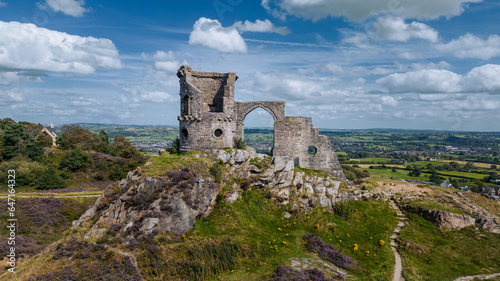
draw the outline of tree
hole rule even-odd
[[[469,171],[475,168],[473,163],[471,162],[467,162],[465,166],[464,167],[465,170]]]
[[[114,142],[111,145],[113,150],[120,156],[126,158],[140,159],[142,155],[141,154],[137,148],[131,144],[131,143],[128,139],[121,135],[117,134],[114,138]]]
[[[92,158],[86,153],[78,149],[74,149],[74,150],[69,151],[62,159],[60,163],[59,168],[67,170],[74,172],[82,169],[89,166],[92,162]]]
[[[443,178],[442,178],[436,174],[434,173],[432,174],[431,174],[429,178],[431,182],[433,182],[437,184],[441,184],[443,182]]]
[[[109,138],[107,134],[104,130],[101,130],[99,134],[99,137],[104,144],[109,144]]]
[[[51,189],[56,189],[65,188],[67,187],[67,183],[58,175],[55,167],[50,166],[50,167],[46,169],[42,174],[37,177],[36,184],[36,189],[42,189],[40,190]]]
[[[58,136],[56,141],[61,149],[71,149],[92,150],[96,150],[101,143],[101,139],[95,134],[85,129],[78,125],[64,125],[61,129],[62,134]]]
[[[112,150],[110,145],[109,144],[109,138],[107,134],[104,130],[101,130],[99,134],[99,139],[101,140],[99,144],[96,148],[96,151],[108,154],[110,154]]]
[[[24,125],[16,123],[12,123],[6,126],[4,134],[2,140],[1,148],[2,152],[2,159],[10,159],[18,155],[24,148],[25,142],[29,137],[28,133],[24,132]]]
[[[37,146],[42,147],[51,147],[53,143],[53,141],[51,137],[44,133],[41,133],[37,136],[36,141]]]

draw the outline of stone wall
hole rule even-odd
[[[235,102],[234,97],[235,82],[238,78],[233,72],[225,73],[194,71],[188,66],[182,66],[177,74],[180,79],[181,114],[178,118],[179,122],[180,148],[182,152],[194,150],[205,150],[232,147],[236,139],[244,139],[244,120],[246,115],[257,108],[262,108],[271,114],[274,119],[274,141],[273,156],[286,156],[293,160],[295,164],[304,168],[329,171],[339,179],[345,179],[328,137],[319,135],[318,129],[313,127],[311,117],[291,116],[285,116],[285,101],[277,101]]]

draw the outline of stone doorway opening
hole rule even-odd
[[[261,153],[265,154],[272,155],[272,150],[274,146],[274,119],[272,115],[267,111],[261,107],[257,107],[249,112],[245,117],[243,121],[244,126],[244,130],[243,139],[246,145],[250,146],[256,149],[257,153]]]

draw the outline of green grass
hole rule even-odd
[[[317,176],[325,178],[331,177],[331,176],[328,172],[321,170],[315,170],[299,167],[301,166],[295,166],[295,171],[301,171],[308,175],[313,176]]]
[[[487,273],[495,273],[500,272],[500,235],[476,230],[471,227],[465,228],[459,231],[453,231],[439,230],[432,224],[426,221],[417,214],[406,213],[410,223],[405,225],[398,238],[401,252],[403,259],[403,274],[407,281],[420,280],[454,280],[459,277]]]
[[[389,158],[373,157],[367,157],[369,158],[351,159],[350,160],[350,161],[355,162],[364,163],[383,164],[388,164],[393,159]]]
[[[160,156],[151,158],[150,160],[152,164],[141,168],[144,174],[148,176],[159,176],[164,175],[168,172],[172,171],[176,171],[183,168],[187,168],[191,170],[195,171],[200,175],[205,176],[209,176],[209,167],[213,164],[210,160],[204,157],[196,158],[194,156],[197,152],[191,152],[183,154],[172,154],[165,152]]]
[[[237,242],[248,255],[240,257],[237,269],[233,272],[223,273],[224,280],[265,280],[278,265],[289,263],[291,257],[311,258],[315,256],[304,249],[303,235],[307,233],[317,233],[326,242],[330,243],[355,260],[360,265],[349,272],[361,280],[389,280],[394,262],[393,255],[388,244],[388,239],[397,222],[394,214],[385,202],[375,201],[359,202],[351,201],[347,203],[353,211],[347,219],[339,217],[321,208],[316,208],[312,214],[298,213],[288,220],[282,217],[283,213],[290,210],[288,205],[284,206],[270,201],[260,192],[248,191],[243,193],[242,198],[232,205],[221,200],[207,220],[197,220],[193,230],[187,233],[185,243],[195,244],[199,241],[210,239],[220,241],[227,239]],[[378,244],[379,240],[383,240],[387,243],[384,247]],[[353,244],[358,244],[359,250],[353,251]]]
[[[422,173],[419,177],[411,176],[408,175],[410,171],[401,169],[397,169],[396,172],[392,172],[392,169],[388,168],[389,169],[366,169],[370,174],[370,176],[374,177],[378,177],[383,176],[386,178],[398,178],[406,180],[413,180],[413,179],[425,181],[429,181],[429,178],[430,174]]]
[[[431,200],[416,200],[408,202],[408,205],[425,209],[436,210],[440,210],[454,213],[459,214],[465,214],[463,210],[454,207],[447,204],[441,203]]]
[[[488,176],[487,174],[482,174],[465,172],[455,171],[438,171],[438,174],[442,176],[454,176],[468,178],[476,179],[480,179],[480,180]]]

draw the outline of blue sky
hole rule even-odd
[[[285,100],[287,115],[312,116],[315,127],[340,129],[391,128],[490,131],[500,131],[500,7],[500,1],[484,0],[272,0],[252,1],[238,0],[182,1],[0,0],[0,118],[10,117],[18,121],[61,124],[83,122],[121,124],[176,125],[179,108],[177,69],[181,64],[189,64],[196,70],[227,72],[234,71],[240,77],[236,83],[236,99],[241,101],[264,100]],[[249,126],[272,126],[272,117],[261,109],[249,115],[245,123]]]

